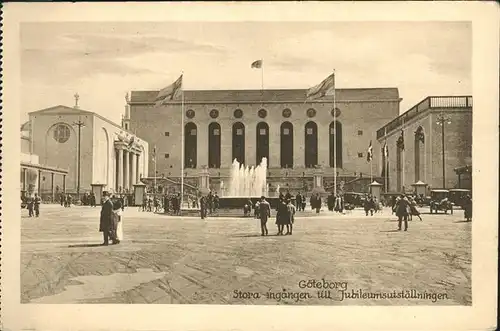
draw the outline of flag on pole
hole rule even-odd
[[[401,135],[398,139],[397,141],[397,145],[399,149],[404,150],[404,132],[405,131],[401,130]]]
[[[255,61],[251,64],[251,68],[255,68],[259,69],[262,68],[263,61],[261,60],[257,60]]]
[[[387,160],[388,156],[388,147],[387,142],[385,142],[383,148],[383,155],[386,160]]]
[[[335,73],[333,73],[325,79],[319,84],[307,90],[306,98],[309,100],[313,100],[324,96],[330,91],[335,89]]]
[[[370,141],[370,144],[368,148],[367,157],[367,161],[370,162],[371,162],[373,158],[373,154],[372,141]]]
[[[153,161],[154,162],[156,163],[156,146],[154,146],[152,155]]]
[[[167,101],[174,100],[178,95],[181,92],[182,88],[183,75],[181,73],[181,76],[173,83],[159,91],[159,92],[155,100],[156,107],[157,106],[159,106],[163,104]]]

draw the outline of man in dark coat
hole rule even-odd
[[[327,198],[327,203],[328,209],[329,211],[333,211],[335,206],[336,198],[332,191]]]
[[[203,196],[200,199],[200,213],[201,219],[205,219],[207,215],[207,211],[208,205],[207,207],[208,202],[207,201],[207,197]]]
[[[37,193],[35,193],[34,200],[33,200],[35,215],[37,217],[39,217],[40,211],[41,198],[39,197]]]
[[[29,217],[33,217],[34,215],[34,211],[33,213],[34,207],[34,198],[30,197],[29,197],[27,199],[27,208],[29,213]]]
[[[113,211],[113,204],[109,196],[109,192],[104,192],[103,197],[103,202],[101,210],[99,231],[103,233],[103,238],[104,240],[103,245],[107,246],[109,243],[109,239],[111,238],[113,244],[115,244],[117,240],[116,239],[116,233],[113,219],[112,215]]]
[[[404,220],[405,226],[404,231],[407,231],[408,227],[408,219],[410,211],[410,204],[408,199],[403,195],[401,195],[400,199],[396,202],[395,211],[396,215],[398,218],[398,230],[401,230],[402,225],[402,221]]]
[[[302,200],[303,200],[302,196],[299,191],[299,193],[296,196],[296,206],[298,211],[301,211],[302,209]]]

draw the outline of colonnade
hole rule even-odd
[[[115,190],[119,192],[123,190],[133,190],[133,185],[139,183],[142,175],[140,166],[143,161],[143,155],[141,150],[135,147],[130,149],[126,144],[115,142],[115,159],[116,179]]]

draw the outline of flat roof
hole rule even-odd
[[[262,90],[184,90],[184,103],[226,103],[237,102],[241,103],[252,102],[305,102],[306,98],[307,89],[266,89]],[[335,92],[336,101],[383,101],[381,100],[400,101],[398,88],[355,88],[353,89],[336,89]],[[131,91],[130,104],[153,104],[160,90],[150,90],[148,91]],[[313,102],[332,101],[334,97],[332,93],[316,100]],[[172,103],[178,103],[180,98],[169,101]]]

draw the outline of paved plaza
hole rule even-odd
[[[368,218],[360,209],[346,215],[324,212],[317,216],[310,212],[297,214],[293,236],[276,236],[275,218],[268,221],[270,236],[261,237],[259,221],[252,218],[182,218],[142,212],[133,207],[126,209],[124,215],[125,239],[119,245],[101,246],[102,234],[98,232],[100,208],[80,207],[65,208],[54,205],[42,205],[40,218],[28,218],[26,209],[22,211],[21,299],[23,303],[85,303],[244,304],[345,305],[471,305],[471,223],[463,222],[463,211],[459,210],[452,215],[422,215],[424,221],[412,220],[408,232],[397,231],[396,217],[387,210]]]

